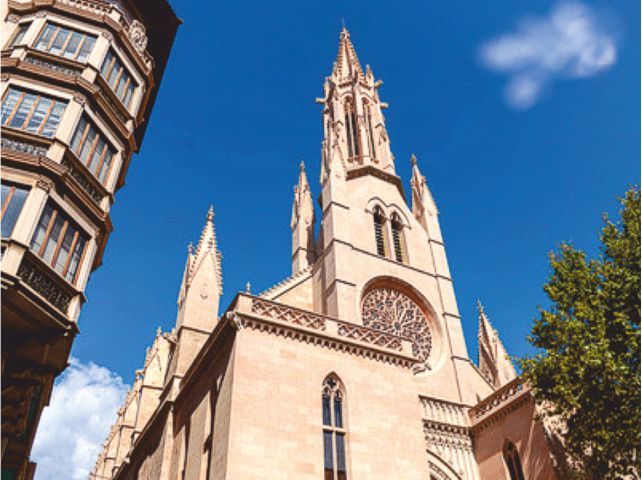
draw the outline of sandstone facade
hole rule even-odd
[[[407,205],[390,146],[378,90],[380,85],[369,67],[362,69],[346,29],[341,32],[338,55],[319,102],[323,108],[323,133],[319,233],[315,236],[314,204],[304,165],[300,166],[292,213],[292,275],[259,295],[240,292],[226,312],[217,314],[223,279],[211,211],[196,249],[190,247],[179,295],[177,323],[172,333],[159,334],[96,464],[93,478],[210,480],[282,478],[301,479],[388,479],[489,480],[557,477],[543,426],[534,419],[535,407],[529,388],[518,379],[499,338],[480,306],[479,367],[472,363],[467,351],[435,202],[416,159],[412,157],[411,205]]]

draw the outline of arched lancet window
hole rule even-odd
[[[405,241],[403,231],[403,225],[398,215],[396,213],[392,215],[391,222],[391,227],[395,258],[399,262],[404,262],[405,256]]]
[[[518,451],[514,443],[507,440],[504,445],[503,450],[503,455],[511,480],[524,480],[524,476],[520,459]]]
[[[366,124],[368,132],[369,147],[371,160],[376,160],[376,153],[374,137],[374,132],[371,108],[368,100],[364,98],[363,101]]]
[[[381,256],[386,256],[386,250],[385,219],[383,212],[378,206],[374,210],[373,215],[375,238],[377,254]]]
[[[351,158],[358,157],[360,154],[359,148],[358,133],[357,119],[355,105],[350,97],[347,97],[345,104],[345,120],[347,136],[348,150],[348,156]]]
[[[322,396],[323,443],[324,449],[324,480],[346,480],[347,476],[346,453],[346,431],[344,423],[343,408],[344,395],[337,378],[333,376],[329,376],[323,381]]]

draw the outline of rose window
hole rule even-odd
[[[425,362],[430,354],[432,341],[429,323],[423,310],[409,297],[397,290],[385,288],[375,288],[367,292],[363,299],[362,306],[362,317],[364,326],[380,331],[407,338],[412,342],[412,355]]]

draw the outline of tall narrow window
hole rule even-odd
[[[47,203],[31,242],[31,249],[57,272],[71,283],[75,282],[79,266],[86,248],[87,237],[55,204]]]
[[[358,133],[357,117],[356,114],[355,106],[351,98],[347,98],[345,105],[345,119],[348,148],[348,156],[352,158],[360,156]]]
[[[120,60],[110,48],[106,55],[101,68],[101,75],[117,96],[122,102],[125,107],[128,107],[135,89],[137,85]]]
[[[23,187],[2,183],[1,188],[1,236],[4,238],[11,236],[12,232],[23,206],[28,193],[28,189]]]
[[[347,471],[346,458],[346,430],[344,425],[343,410],[343,394],[338,379],[330,375],[323,383],[322,396],[323,443],[324,447],[324,480],[346,480]]]
[[[373,214],[374,228],[376,247],[377,254],[381,256],[386,256],[386,249],[385,226],[385,218],[382,211],[379,207],[376,207]]]
[[[403,225],[398,215],[393,213],[391,221],[391,227],[392,235],[395,257],[396,261],[403,262],[405,257],[404,253],[405,245],[403,235]]]
[[[507,440],[504,445],[503,450],[503,455],[511,480],[524,480],[524,476],[520,459],[518,451],[514,443]]]
[[[101,183],[105,183],[106,178],[110,168],[114,154],[114,150],[98,132],[98,130],[89,122],[85,116],[81,116],[71,141],[71,149],[76,155],[87,167]]]
[[[30,25],[30,22],[26,23],[22,23],[18,25],[11,41],[9,44],[9,49],[16,46],[22,44],[23,39]]]
[[[368,140],[371,160],[376,160],[376,151],[374,137],[374,131],[372,123],[372,114],[370,106],[368,100],[364,98],[363,102],[364,108],[364,112],[368,134]]]
[[[96,41],[96,37],[82,32],[53,24],[47,23],[41,33],[36,43],[35,48],[39,50],[81,62],[85,62],[91,52]]]
[[[10,87],[3,100],[1,109],[2,125],[22,130],[47,137],[52,137],[59,123],[67,105],[66,102],[43,96],[18,90]]]

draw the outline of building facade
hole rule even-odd
[[[96,463],[93,479],[168,479],[203,480],[284,478],[340,480],[405,479],[459,480],[558,479],[546,429],[535,418],[536,407],[527,385],[522,384],[484,310],[479,306],[479,367],[469,359],[439,223],[437,207],[416,159],[412,157],[411,205],[407,205],[390,146],[377,81],[369,67],[362,69],[346,29],[340,35],[339,52],[321,98],[323,129],[319,233],[315,235],[314,204],[305,169],[301,164],[292,210],[292,275],[259,295],[239,293],[228,310],[219,315],[222,275],[211,210],[196,248],[189,248],[178,300],[176,327],[169,333],[158,332]]]
[[[101,265],[106,242],[112,229],[110,214],[116,191],[123,185],[132,154],[139,150],[179,22],[167,1],[149,2],[134,0],[9,0],[1,3],[1,57],[2,211],[2,479],[32,479],[36,465],[28,460],[42,409],[48,404],[54,379],[66,367],[90,273]]]

